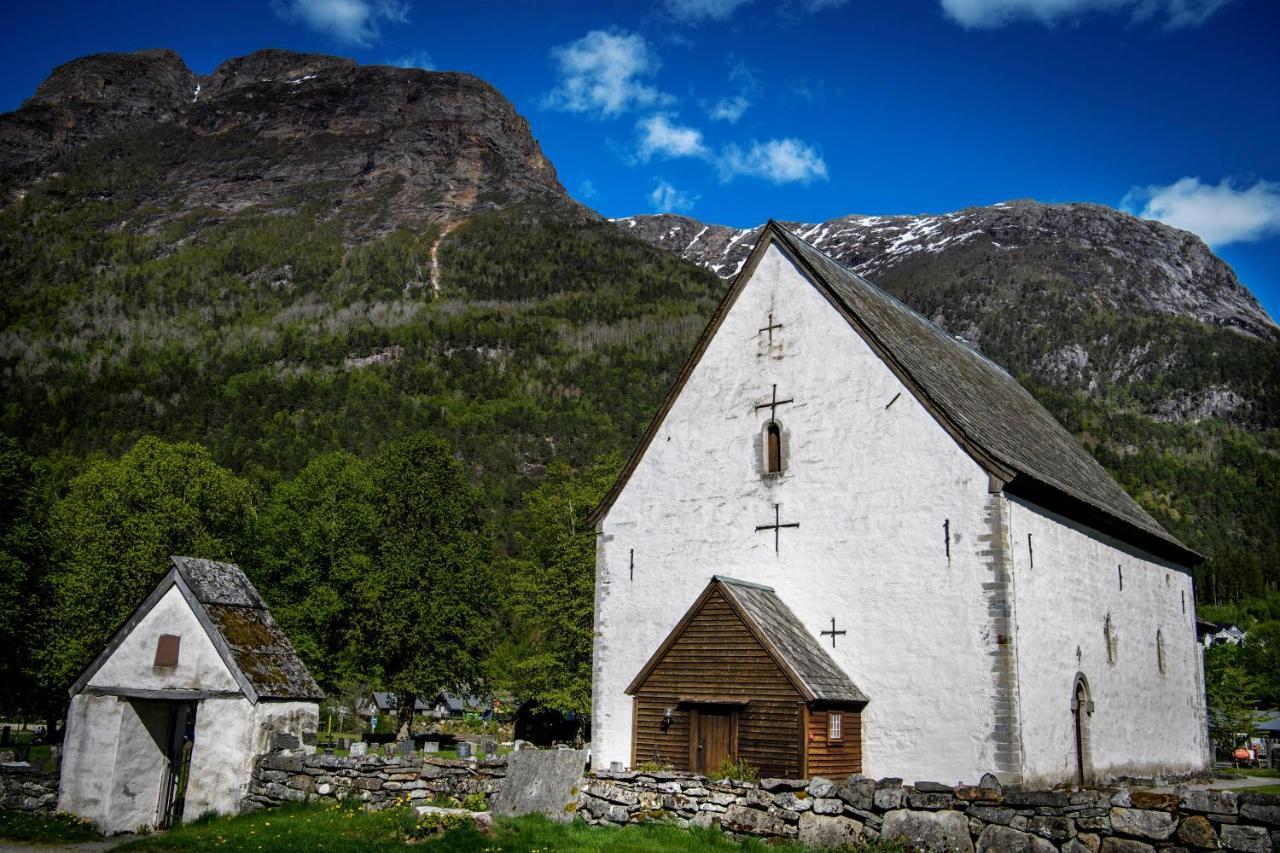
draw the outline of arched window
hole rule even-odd
[[[782,472],[782,439],[780,427],[776,422],[771,421],[766,427],[767,451],[767,472],[771,474]]]

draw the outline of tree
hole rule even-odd
[[[573,713],[583,720],[590,715],[594,627],[595,535],[584,519],[602,498],[622,466],[622,457],[615,452],[598,458],[592,465],[576,472],[561,460],[550,465],[545,482],[527,493],[513,523],[516,529],[516,556],[505,565],[514,639],[501,655],[507,674],[506,686],[517,695],[551,709]]]
[[[317,456],[293,480],[280,483],[273,490],[253,526],[253,573],[275,617],[318,682],[330,693],[355,674],[359,656],[359,635],[355,628],[355,590],[360,579],[368,575],[374,566],[380,522],[380,509],[369,464],[344,451]]]
[[[356,583],[362,660],[379,681],[398,696],[398,738],[407,740],[416,698],[444,689],[476,689],[482,680],[482,660],[489,646],[492,613],[497,605],[490,579],[491,541],[483,523],[479,494],[446,441],[425,435],[416,435],[387,445],[372,462],[374,488],[382,503],[378,554],[369,572]]]
[[[1205,650],[1206,697],[1208,708],[1210,733],[1214,742],[1220,750],[1231,751],[1253,732],[1262,717],[1256,712],[1257,680],[1240,664],[1240,648],[1230,644],[1220,644]]]
[[[1258,701],[1265,706],[1280,706],[1280,621],[1271,620],[1258,623],[1249,629],[1240,647],[1240,662],[1244,669],[1257,680]]]
[[[169,568],[169,555],[182,554],[217,559],[236,559],[253,506],[252,490],[246,483],[215,463],[203,447],[189,443],[170,444],[148,436],[118,459],[99,459],[71,481],[67,494],[52,507],[50,526],[54,562],[52,630],[43,654],[42,670],[49,681],[65,689]]]
[[[35,651],[45,644],[51,587],[47,578],[48,556],[46,476],[37,463],[10,438],[0,436],[0,648],[7,650],[0,657],[0,710],[25,716],[33,711],[43,711],[49,719],[51,733],[60,709],[57,693],[39,679]]]

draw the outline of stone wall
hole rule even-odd
[[[483,794],[487,800],[498,790],[506,772],[506,761],[501,759],[474,762],[418,757],[385,757],[373,755],[338,757],[319,754],[307,755],[297,750],[284,750],[265,754],[257,764],[242,809],[249,810],[267,808],[292,800],[354,797],[376,808],[407,798],[409,802],[420,804],[438,795],[461,799],[472,794]]]
[[[1175,789],[1174,794],[1124,787],[1080,790],[1004,791],[992,775],[977,786],[949,786],[925,781],[905,786],[901,780],[853,777],[842,783],[819,778],[811,780],[763,779],[758,782],[712,781],[705,776],[670,772],[595,772],[582,779],[560,813],[597,825],[656,822],[716,828],[732,836],[798,840],[811,846],[832,847],[900,837],[914,849],[953,853],[1012,851],[1023,853],[1184,853],[1219,849],[1236,853],[1280,853],[1280,795]],[[266,754],[259,763],[245,808],[266,808],[292,799],[356,797],[376,808],[406,800],[420,804],[439,795],[460,798],[479,792],[489,798],[502,791],[507,775],[506,759],[476,762],[373,756],[341,758],[285,750]]]
[[[992,776],[985,777],[982,786],[953,787],[924,781],[907,787],[898,779],[853,778],[842,784],[819,778],[808,780],[766,779],[755,782],[711,782],[704,777],[673,773],[597,773],[585,780],[574,809],[590,824],[616,824],[667,820],[683,826],[717,827],[734,836],[795,839],[812,846],[829,847],[902,837],[912,848],[934,851],[1019,851],[1026,853],[1146,853],[1220,849],[1248,853],[1280,852],[1280,795],[1184,790],[1174,794],[1125,788],[1004,792]]]
[[[59,775],[56,771],[48,771],[31,767],[25,764],[0,764],[0,809],[32,812],[51,813],[55,811],[58,797]]]

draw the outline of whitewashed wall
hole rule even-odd
[[[1016,614],[1018,622],[1018,654],[1026,780],[1033,785],[1075,778],[1074,728],[1070,704],[1077,671],[1086,676],[1095,710],[1087,719],[1090,765],[1099,779],[1124,775],[1139,776],[1203,769],[1206,755],[1205,712],[1200,653],[1195,634],[1194,594],[1190,577],[1169,564],[1017,498],[1009,500]],[[1116,636],[1116,660],[1109,663],[1104,628],[1108,613]],[[1163,636],[1165,673],[1159,671],[1156,648],[1157,630]],[[1123,587],[1121,591],[1118,567],[1123,567]]]
[[[772,586],[815,636],[834,618],[848,632],[832,651],[829,637],[819,641],[871,699],[864,713],[864,771],[870,775],[973,782],[994,763],[992,637],[983,586],[991,578],[977,537],[986,532],[987,476],[950,438],[821,295],[775,247],[764,255],[619,498],[601,523],[598,551],[592,759],[597,767],[630,760],[632,702],[623,690],[715,573]],[[777,411],[788,440],[786,474],[777,480],[762,477],[761,430],[769,414],[753,407],[768,400],[774,382],[780,397],[797,400]],[[754,531],[757,524],[773,523],[773,503],[780,504],[782,522],[801,522],[801,528],[781,531],[781,553],[775,555],[773,533]],[[780,323],[772,350],[761,332],[771,311]],[[953,535],[950,561],[944,554],[943,522],[949,518]],[[634,580],[629,579],[629,556],[634,548]]]
[[[209,637],[177,587],[173,585],[140,621],[87,684],[89,688],[172,689],[193,689],[223,691],[240,691],[239,686]],[[159,668],[153,667],[158,637],[164,633],[181,636],[178,666]]]

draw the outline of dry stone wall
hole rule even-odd
[[[59,775],[56,771],[48,771],[39,769],[23,764],[0,764],[0,809],[42,813],[54,813],[58,797]]]
[[[1208,850],[1232,853],[1280,853],[1280,795],[1177,789],[1172,794],[1126,787],[1079,790],[1005,791],[991,775],[978,786],[951,786],[925,781],[906,786],[901,780],[854,777],[841,782],[820,778],[805,780],[713,781],[702,775],[670,772],[596,772],[582,778],[560,810],[561,816],[601,826],[665,821],[685,827],[715,827],[733,837],[796,840],[816,848],[855,845],[878,839],[903,839],[911,848],[939,853],[1185,853]],[[505,759],[475,762],[372,756],[340,758],[286,751],[267,754],[260,760],[245,808],[264,808],[295,799],[356,797],[376,808],[400,802],[420,803],[440,796],[500,795],[508,779]]]

